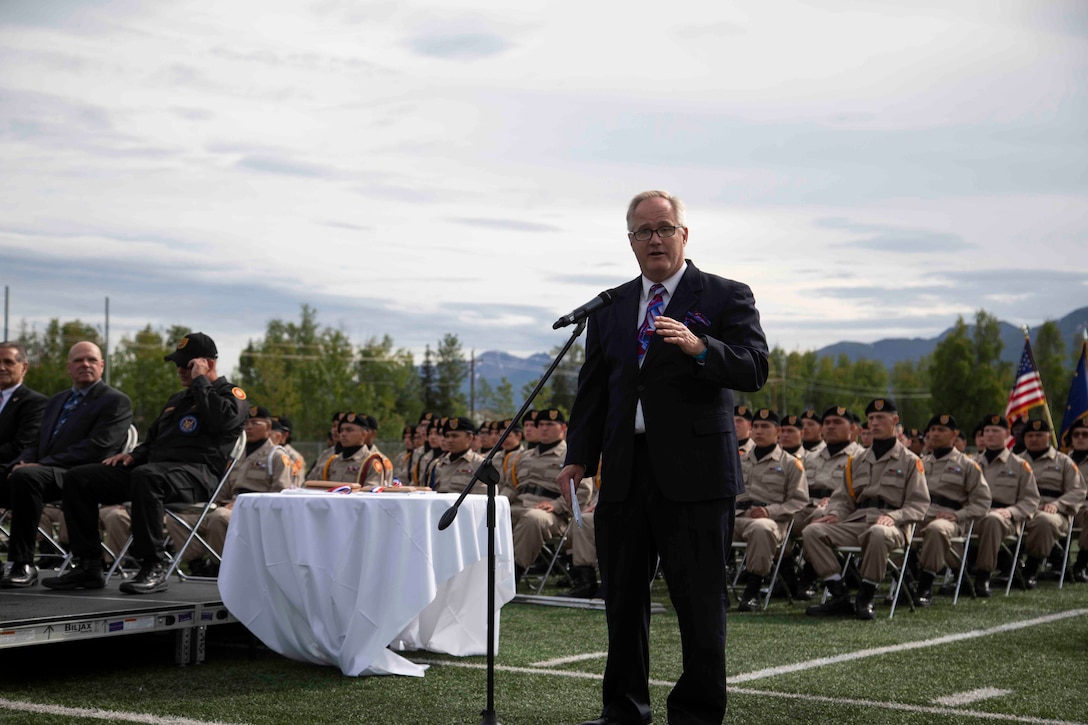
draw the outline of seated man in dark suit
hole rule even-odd
[[[69,350],[67,371],[72,381],[72,388],[54,395],[46,405],[38,440],[21,452],[7,481],[0,484],[0,502],[12,509],[12,520],[9,561],[12,565],[0,580],[0,588],[29,587],[36,583],[39,574],[33,563],[33,552],[37,528],[45,502],[61,499],[62,473],[73,466],[99,462],[122,449],[132,418],[132,406],[128,396],[102,382],[104,363],[101,351],[93,342],[79,342]]]
[[[175,363],[183,390],[174,394],[150,427],[145,441],[129,453],[120,453],[100,463],[74,467],[65,473],[63,491],[64,510],[72,551],[80,564],[60,577],[45,579],[43,585],[54,590],[97,589],[105,587],[98,521],[99,505],[131,501],[133,544],[129,553],[142,564],[135,579],[122,583],[120,591],[135,595],[167,590],[163,528],[164,504],[207,501],[224,472],[231,452],[241,432],[248,408],[244,391],[216,373],[217,348],[211,338],[201,333],[190,333],[179,341],[176,350],[163,359]]]
[[[5,474],[16,461],[18,454],[36,441],[47,397],[21,384],[30,365],[24,348],[21,344],[12,342],[0,342],[0,474]]]

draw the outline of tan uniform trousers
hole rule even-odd
[[[583,514],[583,527],[579,528],[575,523],[570,529],[570,537],[572,548],[572,558],[574,566],[597,566],[597,556],[595,542],[595,529],[593,512]]]
[[[976,569],[980,571],[992,572],[996,569],[997,557],[1002,541],[1006,537],[1015,535],[1019,530],[1018,525],[997,514],[995,511],[991,511],[976,523],[975,531],[978,535],[978,547],[976,563]]]
[[[936,518],[932,518],[922,524],[919,534],[922,538],[922,543],[919,561],[923,570],[933,573],[938,573],[948,566],[957,566],[958,562],[951,557],[952,543],[951,539],[956,536],[961,536],[965,530],[963,526],[955,521]]]
[[[1069,520],[1066,515],[1057,513],[1050,513],[1038,510],[1032,519],[1027,523],[1024,536],[1024,545],[1029,555],[1038,558],[1046,558],[1050,553],[1054,545],[1060,538],[1064,548],[1064,537],[1068,532]]]
[[[832,547],[839,546],[860,546],[862,550],[860,573],[864,580],[879,583],[885,576],[890,552],[905,545],[905,536],[898,527],[870,524],[864,521],[834,523],[811,523],[803,533],[803,545],[805,556],[820,577],[824,579],[840,572],[840,564]]]
[[[61,508],[56,505],[51,503],[46,503],[43,509],[39,523],[39,527],[43,530],[51,533],[56,531],[56,538],[61,544],[66,546],[68,542],[67,530],[63,512]],[[37,538],[41,538],[40,532]]]
[[[131,515],[124,505],[101,506],[99,513],[100,526],[104,532],[104,542],[109,551],[115,554],[120,552],[121,548],[125,545],[131,533]]]
[[[198,534],[205,539],[218,555],[222,556],[227,530],[230,520],[232,510],[223,506],[219,506],[208,513],[198,530]],[[180,547],[188,538],[190,531],[170,517],[166,517],[166,530],[176,547]],[[203,545],[194,540],[182,554],[182,561],[188,562],[207,555],[207,551]],[[191,528],[197,521],[199,514],[182,514],[181,517]]]
[[[770,573],[777,548],[782,542],[786,526],[768,518],[759,518],[737,517],[734,524],[733,540],[747,542],[744,568],[755,575],[765,576]]]
[[[527,569],[534,563],[546,541],[560,535],[566,522],[564,518],[543,510],[534,508],[528,508],[520,515],[513,529],[514,558],[517,566]]]

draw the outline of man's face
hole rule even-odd
[[[523,425],[525,442],[534,443],[540,441],[537,427],[535,423],[527,420]]]
[[[354,423],[341,422],[339,429],[339,441],[344,448],[349,448],[361,446],[365,443],[367,429]]]
[[[511,431],[503,442],[502,448],[507,451],[516,449],[520,445],[522,437],[521,433],[515,431]]]
[[[983,441],[986,449],[997,450],[1005,448],[1009,433],[1004,427],[988,425],[983,428]]]
[[[97,346],[91,343],[81,342],[73,346],[68,355],[67,371],[75,387],[81,389],[91,386],[100,380],[104,371],[104,362]]]
[[[792,426],[781,426],[779,433],[779,443],[783,448],[794,449],[802,444],[802,430]]]
[[[566,426],[567,425],[553,421],[538,421],[536,426],[539,442],[545,445],[555,443],[565,438]]]
[[[802,440],[807,443],[815,443],[821,440],[821,424],[815,420],[810,418],[802,419],[803,432],[802,430]]]
[[[928,444],[932,450],[952,447],[956,434],[954,430],[948,427],[940,425],[933,425],[928,429],[927,434]]]
[[[284,445],[286,441],[287,435],[286,431],[276,430],[274,429],[270,431],[269,435],[274,445]]]
[[[751,423],[751,430],[750,434],[752,439],[758,447],[767,447],[775,445],[777,442],[779,427],[768,421],[757,420]]]
[[[410,450],[415,447],[413,441],[414,435],[414,431],[406,431],[402,438],[402,442],[406,450]]]
[[[433,448],[440,448],[443,440],[443,435],[439,426],[432,426],[428,431],[428,443]]]
[[[876,440],[884,440],[893,437],[896,426],[899,421],[898,415],[880,411],[875,411],[867,415],[869,427],[872,433],[872,438]]]
[[[22,383],[29,366],[28,362],[18,362],[17,357],[17,351],[12,348],[0,348],[0,390],[4,390]]]
[[[1079,428],[1072,431],[1070,434],[1073,450],[1080,451],[1088,450],[1088,429]]]
[[[847,419],[837,416],[828,416],[824,418],[822,425],[822,436],[824,441],[830,445],[844,443],[849,440],[851,425]]]
[[[460,454],[468,450],[475,436],[466,431],[458,430],[452,430],[445,433],[446,450],[452,455]]]
[[[749,438],[751,433],[751,422],[746,418],[739,416],[735,416],[734,419],[735,429],[738,440],[743,440]]]
[[[1024,443],[1027,450],[1034,453],[1045,451],[1050,446],[1050,433],[1047,431],[1029,431],[1024,434]]]
[[[643,274],[652,281],[660,282],[668,278],[680,270],[684,263],[684,250],[688,237],[688,228],[677,226],[675,215],[670,203],[662,198],[651,198],[642,201],[636,208],[632,219],[633,227],[629,231],[629,240]],[[648,241],[636,241],[632,234],[641,230],[656,230],[670,226],[677,227],[673,236],[663,239],[655,232]]]
[[[418,426],[413,433],[411,438],[413,446],[413,448],[417,448],[423,445],[426,438],[426,428],[422,426]]]
[[[873,435],[871,430],[867,428],[861,428],[858,434],[859,443],[864,447],[868,448],[872,446]]]
[[[253,442],[266,440],[269,436],[271,432],[271,421],[264,418],[247,418],[244,425],[244,430],[247,441]]]

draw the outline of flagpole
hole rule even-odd
[[[1052,444],[1057,451],[1059,445],[1055,428],[1049,406],[1049,402],[1046,395],[1045,389],[1042,385],[1041,374],[1039,376],[1041,390],[1043,398],[1043,405],[1046,419],[1050,428]],[[1033,369],[1038,373],[1039,368],[1035,360],[1030,341],[1029,327],[1025,325],[1021,328],[1024,335],[1026,348]]]

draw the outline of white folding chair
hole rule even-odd
[[[792,543],[790,539],[795,521],[791,518],[787,526],[782,542],[777,547],[771,577],[767,586],[760,589],[763,596],[762,610],[766,610],[775,589],[787,549]],[[731,548],[736,551],[744,552],[738,565],[730,587],[734,590],[742,588],[740,581],[741,577],[746,569],[747,550],[748,546],[747,542],[741,540],[731,542]],[[792,603],[792,595],[787,587],[787,598]]]

